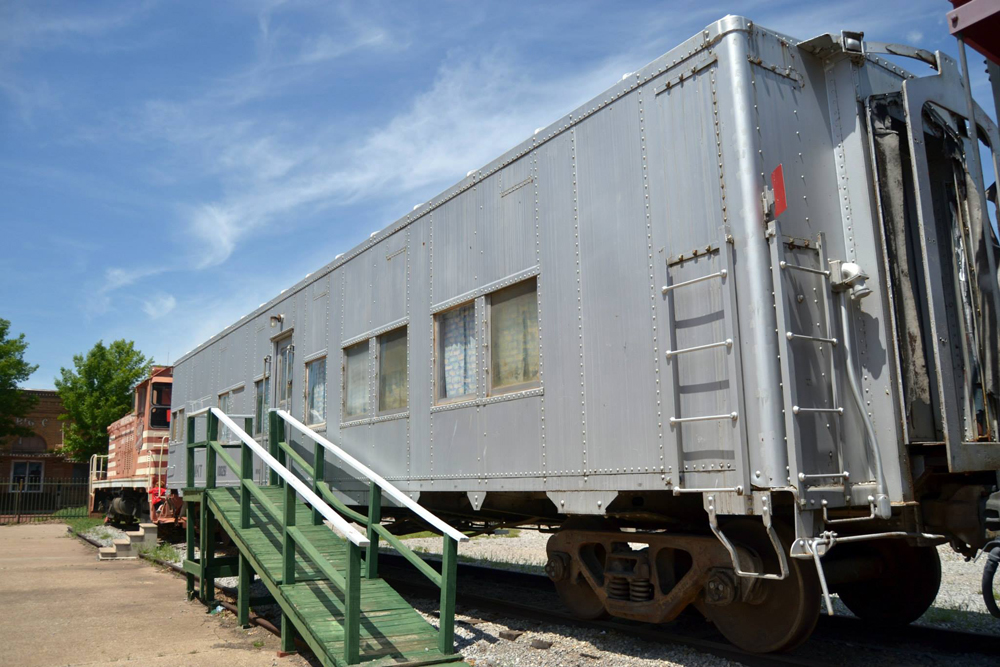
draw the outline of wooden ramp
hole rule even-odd
[[[273,523],[259,501],[251,501],[251,528],[240,529],[240,497],[236,488],[220,488],[205,492],[207,502],[220,524],[232,538],[278,602],[285,614],[293,616],[296,630],[318,656],[325,654],[331,664],[341,664],[344,653],[344,594],[308,559],[296,558],[294,583],[286,584],[282,578],[282,528]],[[359,652],[362,663],[371,665],[434,664],[460,660],[459,656],[441,654],[438,649],[438,631],[427,622],[382,578],[361,579],[360,641]],[[296,503],[296,525],[321,555],[338,571],[346,571],[347,543],[325,525],[311,525],[313,512],[301,503]],[[282,488],[264,487],[260,490],[280,511],[284,512],[284,492]]]
[[[282,609],[282,649],[293,652],[296,637],[306,643],[325,667],[338,667],[349,664],[411,666],[462,662],[453,647],[455,540],[446,536],[444,572],[438,573],[379,525],[381,492],[375,481],[386,484],[380,477],[371,483],[369,512],[367,517],[343,505],[324,481],[316,479],[310,466],[271,430],[273,446],[281,456],[273,457],[236,426],[243,441],[239,464],[230,456],[234,448],[221,446],[216,440],[219,418],[232,430],[235,425],[213,409],[209,412],[208,440],[188,443],[189,486],[183,494],[188,507],[188,550],[185,562],[189,596],[195,597],[195,578],[200,579],[199,597],[209,605],[214,597],[214,577],[238,575],[238,617],[241,625],[249,621],[249,589],[255,572]],[[377,574],[379,535],[399,550],[426,576],[442,586],[441,631],[430,624]],[[241,479],[240,486],[217,488],[211,473],[202,488],[191,488],[194,449],[206,448],[206,470],[215,471],[219,463],[231,467]],[[237,557],[216,558],[208,541],[217,525],[227,533],[240,552]],[[262,455],[275,474],[270,485],[260,486],[241,473],[252,471],[252,453]],[[201,507],[197,519],[201,529],[201,559],[194,559],[195,506]],[[301,480],[285,466],[286,457],[293,457],[309,479]],[[364,525],[367,537],[345,521],[341,514]],[[327,524],[333,525],[350,539],[343,538]],[[318,447],[314,462],[323,464]],[[193,416],[187,433],[194,434]]]

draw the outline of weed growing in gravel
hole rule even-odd
[[[140,553],[148,558],[154,559],[166,562],[175,562],[178,558],[178,553],[174,546],[169,543],[160,544],[153,548],[140,548]]]
[[[85,508],[67,508],[55,512],[53,516],[61,520],[69,526],[74,532],[81,533],[98,526],[103,525],[104,521],[102,517],[93,518],[85,515]]]

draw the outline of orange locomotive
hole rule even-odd
[[[179,497],[168,497],[166,487],[168,443],[170,438],[170,410],[173,376],[173,368],[169,366],[154,366],[148,377],[137,384],[134,391],[134,411],[108,426],[109,440],[108,455],[92,455],[90,470],[90,512],[106,514],[106,522],[118,524],[152,521],[156,523],[176,523],[181,503]]]

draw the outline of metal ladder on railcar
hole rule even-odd
[[[738,422],[740,418],[741,394],[739,346],[735,342],[738,336],[735,309],[736,300],[732,240],[728,234],[723,234],[725,241],[717,246],[712,245],[687,257],[681,255],[676,262],[667,266],[667,284],[660,289],[667,301],[666,308],[669,349],[665,353],[667,365],[686,354],[720,348],[724,348],[726,353],[726,379],[728,383],[727,404],[731,411],[719,414],[685,416],[680,414],[680,405],[673,383],[668,384],[671,401],[670,406],[672,413],[668,420],[670,427],[675,430],[688,423],[714,421],[732,423],[732,448],[736,457],[737,474],[746,476],[747,463],[743,455],[742,439]],[[680,291],[705,282],[719,280],[721,288],[724,339],[703,344],[682,348],[678,346],[675,295]],[[710,257],[717,253],[721,265],[716,271],[679,282],[671,282],[671,266],[677,266],[688,260]],[[678,482],[670,485],[674,494],[710,491],[730,491],[742,495],[745,487],[742,483],[729,488],[697,489],[683,487],[684,469],[682,441],[678,430],[675,465]],[[673,366],[670,371],[671,376],[677,372]]]
[[[768,222],[766,234],[770,248],[774,303],[777,321],[786,435],[796,454],[790,464],[789,485],[796,479],[804,488],[807,484],[824,480],[842,480],[846,496],[849,490],[850,476],[844,466],[842,430],[837,430],[835,440],[840,471],[836,473],[807,473],[796,468],[803,461],[802,444],[798,435],[797,420],[808,415],[824,414],[839,418],[844,415],[844,408],[838,404],[838,387],[834,349],[841,343],[833,331],[836,322],[831,289],[831,273],[826,252],[824,235],[820,233],[815,239],[787,239],[782,236],[775,220]],[[824,345],[830,345],[830,362],[828,370],[829,403],[825,405],[800,406],[798,386],[799,375],[796,371],[795,349],[800,345],[818,346],[820,353]],[[821,329],[821,336],[793,330],[792,318],[785,284],[793,274],[814,279],[818,285],[813,288],[823,302],[820,311],[824,321],[816,322],[816,327]],[[815,254],[817,266],[812,267],[792,261],[786,252],[786,246]]]
[[[271,410],[269,451],[252,439],[249,418],[244,430],[218,408],[213,407],[188,415],[187,470],[187,551],[184,563],[189,596],[213,604],[215,577],[238,575],[238,624],[245,626],[249,623],[250,585],[255,572],[282,609],[281,650],[294,651],[294,640],[301,637],[325,667],[365,663],[374,666],[412,663],[425,665],[458,662],[462,659],[454,650],[454,620],[458,543],[469,538],[440,520],[365,465],[282,410]],[[430,625],[378,575],[378,545],[381,537],[441,589],[439,630]],[[442,572],[431,567],[380,524],[383,493],[443,534]],[[327,452],[369,481],[369,503],[367,516],[346,506],[322,476]],[[216,558],[211,540],[216,523],[228,533],[239,550],[238,557]],[[313,463],[306,461],[284,438],[285,427],[314,443]],[[274,474],[276,484],[260,486],[252,478],[255,454]],[[218,439],[220,423],[241,441],[238,463]],[[240,479],[239,487],[216,487],[217,465],[220,461]],[[194,488],[195,453],[198,448],[206,449],[204,488]],[[195,521],[191,506],[200,504],[200,558],[195,558]],[[195,442],[195,417],[207,417],[206,441]],[[364,525],[367,534],[360,533],[348,521]],[[310,479],[304,481],[291,470],[293,466]],[[195,579],[201,580],[196,594]]]

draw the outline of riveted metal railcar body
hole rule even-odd
[[[940,72],[916,79],[857,38],[827,36],[803,42],[768,31],[741,17],[726,17],[486,165],[179,359],[174,370],[174,410],[191,412],[228,398],[227,411],[244,415],[281,404],[299,419],[308,418],[306,400],[323,400],[317,429],[421,502],[459,517],[556,522],[575,515],[611,516],[638,526],[701,525],[719,515],[784,515],[801,540],[820,536],[851,507],[859,520],[840,532],[927,530],[912,509],[932,497],[941,507],[925,506],[934,531],[963,544],[977,545],[976,530],[961,532],[947,508],[959,507],[977,527],[977,502],[996,480],[992,472],[954,477],[998,468],[994,350],[982,348],[996,321],[996,266],[978,247],[984,229],[952,233],[923,179],[926,159],[886,165],[880,127],[912,139],[911,152],[937,141],[962,155],[964,95],[953,61],[926,52]],[[537,304],[523,311],[521,343],[525,367],[512,371],[521,384],[505,385],[497,305],[513,285]],[[446,375],[440,316],[465,306],[460,399],[441,401]],[[385,396],[380,375],[389,333],[405,331],[404,398]],[[949,194],[968,230],[980,214],[982,176],[970,157],[970,177]],[[962,242],[973,258],[979,292],[952,269]],[[325,358],[325,391],[315,393],[306,376],[308,363]],[[183,486],[183,447],[174,442],[169,465],[173,486]],[[913,202],[903,226],[912,230],[894,240],[892,219],[906,196]],[[978,135],[994,143],[996,126],[983,114]],[[336,485],[360,503],[366,486]],[[907,253],[912,271],[899,274],[899,253]],[[974,319],[956,305],[964,298],[977,308]],[[916,296],[903,305],[901,281]],[[330,462],[329,479],[342,475]]]

